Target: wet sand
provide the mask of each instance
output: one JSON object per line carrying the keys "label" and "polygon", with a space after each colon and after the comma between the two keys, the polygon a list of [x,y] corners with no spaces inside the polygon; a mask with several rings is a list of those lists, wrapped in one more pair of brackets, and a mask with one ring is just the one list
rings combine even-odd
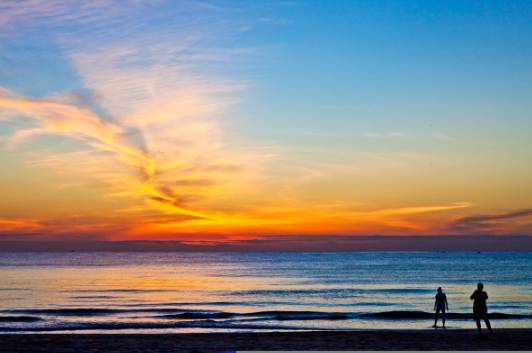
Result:
{"label": "wet sand", "polygon": [[532,329],[500,329],[490,335],[486,334],[484,338],[478,338],[475,330],[426,330],[394,330],[283,332],[257,333],[210,333],[188,334],[20,334],[0,334],[0,352],[26,352],[37,353],[41,352],[70,353],[76,352],[93,353],[110,352],[114,353],[153,352],[216,352],[242,350],[532,350]]}

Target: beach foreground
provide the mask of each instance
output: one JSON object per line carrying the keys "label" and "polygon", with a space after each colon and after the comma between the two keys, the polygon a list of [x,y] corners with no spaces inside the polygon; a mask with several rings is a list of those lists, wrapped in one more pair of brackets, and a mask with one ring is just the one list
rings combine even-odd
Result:
{"label": "beach foreground", "polygon": [[111,352],[115,353],[130,352],[213,352],[241,350],[532,350],[532,329],[501,329],[480,339],[474,330],[396,330],[290,332],[244,333],[205,333],[183,334],[78,334],[74,335],[62,334],[8,334],[0,335],[0,352],[33,352],[53,352],[57,353],[70,352]]}

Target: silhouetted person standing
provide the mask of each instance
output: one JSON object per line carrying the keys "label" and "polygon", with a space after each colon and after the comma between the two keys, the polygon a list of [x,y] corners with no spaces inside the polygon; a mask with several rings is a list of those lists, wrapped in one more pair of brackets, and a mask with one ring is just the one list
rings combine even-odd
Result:
{"label": "silhouetted person standing", "polygon": [[437,293],[435,297],[435,300],[434,309],[436,313],[435,320],[433,327],[437,327],[437,323],[440,312],[442,313],[442,317],[443,327],[445,327],[445,313],[447,309],[448,311],[448,305],[446,296],[443,292],[441,287],[437,287]]}
{"label": "silhouetted person standing", "polygon": [[491,325],[488,316],[487,310],[487,306],[486,302],[488,298],[488,294],[483,290],[483,284],[478,282],[477,289],[473,293],[469,299],[474,300],[473,307],[473,314],[478,330],[480,336],[481,332],[481,325],[480,320],[483,319],[489,331],[492,332]]}

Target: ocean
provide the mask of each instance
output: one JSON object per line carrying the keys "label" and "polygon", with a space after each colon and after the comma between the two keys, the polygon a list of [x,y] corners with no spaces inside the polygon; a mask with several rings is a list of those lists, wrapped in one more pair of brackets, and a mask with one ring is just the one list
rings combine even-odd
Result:
{"label": "ocean", "polygon": [[449,306],[448,329],[475,328],[471,318],[472,304],[469,297],[480,280],[489,294],[488,306],[494,328],[532,328],[532,252],[490,252],[476,253],[436,252],[264,253],[144,253],[140,252],[108,253],[65,253],[0,253],[0,332],[141,333],[302,330],[333,329],[429,329],[433,323],[432,312],[436,287],[441,286],[447,295]]}

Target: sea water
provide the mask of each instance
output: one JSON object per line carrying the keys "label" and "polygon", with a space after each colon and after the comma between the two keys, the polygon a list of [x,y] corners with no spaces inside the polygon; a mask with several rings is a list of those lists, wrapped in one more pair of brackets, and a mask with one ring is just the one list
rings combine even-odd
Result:
{"label": "sea water", "polygon": [[437,286],[441,286],[447,295],[449,306],[448,329],[475,328],[471,318],[472,304],[469,298],[480,280],[489,294],[488,306],[490,313],[498,313],[492,321],[494,328],[532,328],[532,253],[418,252],[280,253],[269,252],[243,253],[116,252],[74,253],[0,253],[0,332],[73,332],[77,333],[258,331],[340,329],[428,329],[433,323],[432,313]]}

